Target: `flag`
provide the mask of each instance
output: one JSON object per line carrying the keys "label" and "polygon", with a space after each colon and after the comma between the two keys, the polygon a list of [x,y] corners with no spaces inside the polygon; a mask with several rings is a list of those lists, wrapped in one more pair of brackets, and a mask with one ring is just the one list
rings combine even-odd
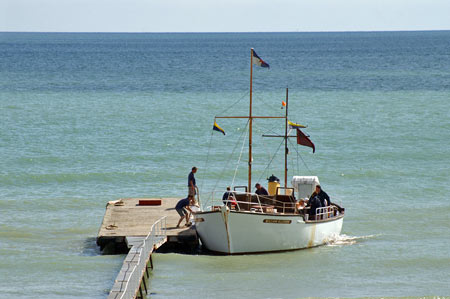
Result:
{"label": "flag", "polygon": [[294,123],[288,120],[288,123],[291,129],[300,128],[306,128],[306,126],[299,124]]}
{"label": "flag", "polygon": [[313,154],[315,151],[315,147],[311,140],[301,131],[297,128],[297,144],[305,146],[310,147],[313,149]]}
{"label": "flag", "polygon": [[264,61],[258,56],[254,50],[253,51],[252,63],[262,67],[265,67],[270,68],[269,64]]}
{"label": "flag", "polygon": [[223,133],[225,136],[226,134],[222,128],[215,122],[217,121],[214,121],[213,130]]}

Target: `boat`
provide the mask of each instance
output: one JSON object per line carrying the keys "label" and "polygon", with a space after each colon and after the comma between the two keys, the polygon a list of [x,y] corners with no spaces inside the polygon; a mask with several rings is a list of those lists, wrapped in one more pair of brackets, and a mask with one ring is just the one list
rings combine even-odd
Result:
{"label": "boat", "polygon": [[[227,199],[223,203],[219,198],[219,204],[200,204],[200,209],[193,212],[194,225],[203,246],[210,251],[221,254],[247,254],[286,251],[313,247],[325,244],[340,234],[346,209],[336,203],[332,202],[313,211],[307,206],[303,206],[303,199],[308,198],[319,184],[318,176],[293,176],[288,187],[287,168],[288,138],[297,137],[297,143],[311,147],[315,150],[314,145],[300,129],[305,127],[288,120],[288,89],[286,89],[285,111],[285,116],[258,116],[252,115],[252,81],[254,64],[264,67],[268,65],[251,49],[249,116],[216,116],[213,129],[225,133],[222,128],[217,125],[216,118],[248,118],[248,133],[249,137],[248,146],[248,181],[246,186],[234,186]],[[252,185],[252,123],[255,118],[262,119],[279,119],[284,121],[285,131],[284,135],[265,135],[265,137],[279,137],[284,138],[285,149],[284,170],[284,187],[280,186],[279,179],[272,175],[269,179],[269,195],[259,195],[250,192]],[[291,131],[297,131],[297,136],[291,136]],[[213,194],[211,202],[215,202]]]}

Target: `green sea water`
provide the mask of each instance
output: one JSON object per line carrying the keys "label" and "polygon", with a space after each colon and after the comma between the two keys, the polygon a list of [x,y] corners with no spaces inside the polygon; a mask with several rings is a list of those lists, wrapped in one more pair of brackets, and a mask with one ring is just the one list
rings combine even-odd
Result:
{"label": "green sea water", "polygon": [[[347,209],[342,234],[335,243],[317,248],[277,254],[233,256],[158,254],[154,256],[155,267],[150,280],[152,298],[424,297],[431,298],[450,296],[450,103],[450,31],[434,32],[195,34],[80,34],[0,33],[0,298],[106,298],[122,263],[124,255],[102,255],[94,242],[108,201],[124,197],[185,197],[188,172],[193,165],[198,167],[197,180],[204,198],[212,191],[221,192],[230,184],[237,168],[235,185],[246,185],[246,150],[238,165],[245,120],[217,120],[227,136],[211,130],[215,115],[242,115],[248,112],[249,62],[251,46],[271,65],[270,69],[254,69],[254,115],[284,115],[280,105],[289,86],[289,113],[293,121],[308,125],[306,130],[316,147],[316,152],[290,144],[289,175],[317,175],[325,191]],[[255,120],[254,181],[266,183],[265,178],[273,173],[282,178],[282,154],[266,167],[281,140],[258,138],[265,133],[284,133],[280,122]]]}

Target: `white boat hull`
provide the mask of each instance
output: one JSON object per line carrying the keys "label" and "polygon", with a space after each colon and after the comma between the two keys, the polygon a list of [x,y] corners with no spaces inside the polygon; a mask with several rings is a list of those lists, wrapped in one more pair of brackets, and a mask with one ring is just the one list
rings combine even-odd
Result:
{"label": "white boat hull", "polygon": [[208,249],[212,251],[228,254],[236,254],[281,251],[300,249],[323,245],[332,237],[340,234],[343,222],[343,216],[318,222],[305,222],[302,215],[267,214],[248,212],[231,211],[224,206],[221,210],[206,212],[198,212],[194,213],[196,226],[197,231],[204,246]]}

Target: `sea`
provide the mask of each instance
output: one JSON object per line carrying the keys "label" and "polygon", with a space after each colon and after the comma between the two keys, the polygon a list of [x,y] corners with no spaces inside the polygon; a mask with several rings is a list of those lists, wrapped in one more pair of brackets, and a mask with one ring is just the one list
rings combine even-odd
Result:
{"label": "sea", "polygon": [[[253,67],[253,116],[284,116],[287,88],[289,120],[308,126],[304,131],[315,145],[315,153],[289,139],[289,159],[288,184],[293,175],[317,175],[324,191],[346,209],[342,233],[325,246],[281,253],[231,256],[216,256],[199,251],[193,254],[156,253],[153,257],[155,267],[151,274],[149,298],[450,298],[450,31],[422,32],[240,33],[0,33],[0,298],[106,298],[126,255],[103,255],[95,243],[108,201],[132,197],[186,197],[187,176],[193,166],[199,167],[196,176],[201,198],[205,202],[224,192],[226,186],[247,185],[247,119],[215,119],[227,135],[211,130],[216,116],[246,116],[249,109],[251,47],[271,68]],[[284,183],[284,147],[280,138],[261,137],[265,134],[284,134],[284,121],[279,119],[254,119],[253,183],[267,184],[266,178],[274,174]]]}

